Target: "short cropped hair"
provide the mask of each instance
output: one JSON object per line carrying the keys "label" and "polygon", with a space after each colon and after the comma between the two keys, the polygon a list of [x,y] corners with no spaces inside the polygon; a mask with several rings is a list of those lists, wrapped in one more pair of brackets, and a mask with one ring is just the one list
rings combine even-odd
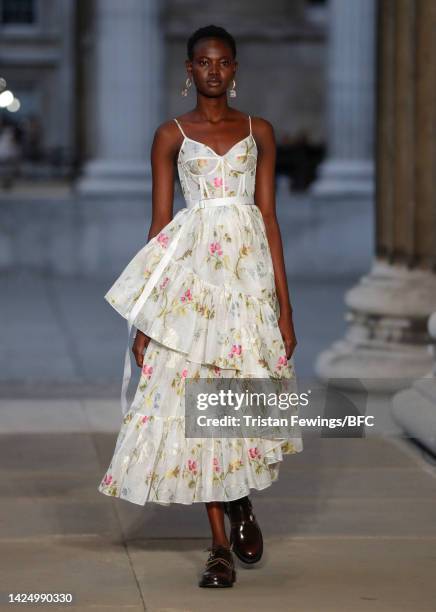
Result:
{"label": "short cropped hair", "polygon": [[213,25],[209,25],[198,29],[190,36],[187,42],[187,53],[189,60],[193,61],[194,53],[194,45],[200,40],[206,38],[218,38],[224,41],[230,47],[234,60],[236,57],[236,42],[232,35],[222,27]]}

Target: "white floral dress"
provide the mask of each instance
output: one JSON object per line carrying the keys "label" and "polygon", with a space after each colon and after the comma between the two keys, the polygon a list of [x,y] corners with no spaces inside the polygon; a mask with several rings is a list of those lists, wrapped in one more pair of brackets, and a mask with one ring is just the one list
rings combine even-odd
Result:
{"label": "white floral dress", "polygon": [[[169,223],[136,254],[104,297],[132,325],[150,337],[136,393],[130,406],[123,404],[123,419],[111,462],[98,487],[101,493],[142,505],[150,501],[162,504],[234,500],[248,494],[251,489],[264,489],[278,478],[279,465],[285,455],[303,450],[301,435],[289,439],[239,438],[186,438],[184,430],[184,385],[186,377],[210,379],[221,377],[295,379],[294,358],[287,360],[284,345],[278,325],[279,306],[275,290],[274,272],[262,214],[254,203],[257,151],[249,117],[250,134],[230,148],[225,155],[219,155],[207,145],[187,137],[179,122],[175,120],[184,137],[177,160],[179,178],[187,206],[178,212]],[[130,378],[130,356],[126,362],[125,382]]]}

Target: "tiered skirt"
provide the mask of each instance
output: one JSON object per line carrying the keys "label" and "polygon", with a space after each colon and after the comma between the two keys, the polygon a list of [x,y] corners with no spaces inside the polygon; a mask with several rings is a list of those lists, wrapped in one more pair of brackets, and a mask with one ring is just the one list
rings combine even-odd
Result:
{"label": "tiered skirt", "polygon": [[[303,448],[301,435],[285,439],[247,438],[185,438],[185,379],[247,378],[288,379],[296,386],[294,359],[286,360],[285,349],[278,325],[279,308],[275,291],[274,272],[263,219],[256,205],[236,205],[193,210],[184,209],[134,256],[104,297],[126,320],[157,266],[162,269],[151,291],[134,319],[134,326],[150,337],[145,353],[137,389],[129,409],[123,416],[112,459],[98,487],[101,493],[142,505],[150,501],[162,504],[227,501],[247,495],[251,489],[264,489],[277,479],[283,455],[300,452]],[[178,242],[170,258],[164,259],[174,239]]]}

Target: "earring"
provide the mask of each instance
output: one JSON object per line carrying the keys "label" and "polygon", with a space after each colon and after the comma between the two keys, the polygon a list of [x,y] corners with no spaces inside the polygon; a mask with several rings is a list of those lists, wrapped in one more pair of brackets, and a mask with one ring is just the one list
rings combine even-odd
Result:
{"label": "earring", "polygon": [[237,96],[236,89],[236,83],[234,79],[233,80],[232,88],[229,91],[229,96],[233,98]]}
{"label": "earring", "polygon": [[189,76],[188,76],[185,82],[185,86],[181,91],[181,95],[185,97],[188,95],[188,89],[191,87],[192,83],[192,82]]}

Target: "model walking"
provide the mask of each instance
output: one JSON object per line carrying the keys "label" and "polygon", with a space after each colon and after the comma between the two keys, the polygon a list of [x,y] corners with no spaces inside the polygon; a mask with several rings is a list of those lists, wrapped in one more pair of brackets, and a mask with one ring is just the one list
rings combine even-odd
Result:
{"label": "model walking", "polygon": [[[210,26],[197,30],[188,41],[187,80],[184,95],[194,82],[197,98],[195,109],[158,127],[152,144],[153,214],[147,243],[133,258],[105,296],[112,306],[137,330],[132,350],[141,375],[131,407],[127,405],[125,393],[130,376],[130,346],[128,348],[123,386],[123,420],[112,460],[98,488],[101,493],[142,505],[147,502],[191,504],[205,502],[212,533],[210,553],[199,586],[231,586],[236,578],[232,552],[248,564],[260,560],[263,549],[262,535],[248,496],[250,489],[264,489],[276,480],[283,455],[303,450],[301,436],[288,439],[185,438],[184,425],[184,379],[228,377],[295,378],[293,354],[296,345],[280,233],[275,213],[274,179],[275,163],[275,141],[271,124],[260,118],[252,118],[227,105],[227,89],[235,96],[236,50],[234,38],[223,28]],[[173,217],[174,163],[175,159],[186,206]],[[230,538],[226,537],[225,513],[230,521]]]}

